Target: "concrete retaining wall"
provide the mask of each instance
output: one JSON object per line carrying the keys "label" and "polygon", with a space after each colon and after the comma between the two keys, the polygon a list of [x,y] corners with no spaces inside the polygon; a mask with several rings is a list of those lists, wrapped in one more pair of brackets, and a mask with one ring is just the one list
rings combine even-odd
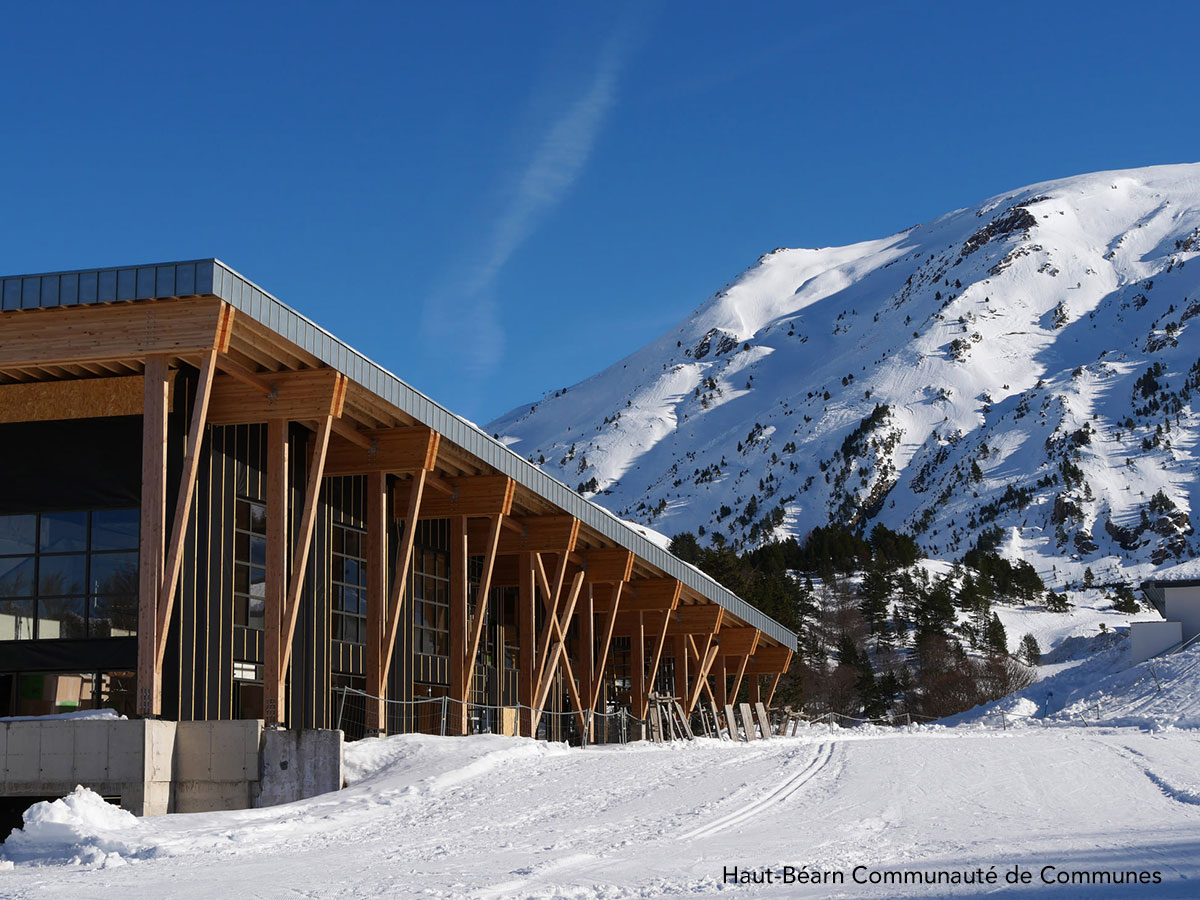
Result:
{"label": "concrete retaining wall", "polygon": [[285,803],[342,787],[342,733],[338,731],[306,731],[264,730],[261,720],[244,720],[178,723],[159,720],[32,720],[0,723],[0,796],[63,796],[82,784],[107,797],[120,797],[122,807],[139,815],[249,808]]}
{"label": "concrete retaining wall", "polygon": [[1183,631],[1181,623],[1177,621],[1150,621],[1130,623],[1130,647],[1132,664],[1136,664],[1157,655],[1181,642]]}

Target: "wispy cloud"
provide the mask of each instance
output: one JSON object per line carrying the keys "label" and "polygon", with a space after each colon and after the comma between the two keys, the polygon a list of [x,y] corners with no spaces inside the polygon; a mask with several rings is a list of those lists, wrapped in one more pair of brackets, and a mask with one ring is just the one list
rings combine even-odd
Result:
{"label": "wispy cloud", "polygon": [[471,348],[471,358],[463,361],[471,374],[478,376],[493,368],[502,358],[505,340],[495,293],[495,280],[510,258],[566,196],[586,165],[602,125],[615,100],[619,76],[633,45],[630,27],[620,28],[603,46],[585,90],[569,104],[544,133],[516,181],[516,190],[492,225],[477,254],[462,262],[452,282],[429,298],[424,307],[423,332],[429,341],[454,337]]}

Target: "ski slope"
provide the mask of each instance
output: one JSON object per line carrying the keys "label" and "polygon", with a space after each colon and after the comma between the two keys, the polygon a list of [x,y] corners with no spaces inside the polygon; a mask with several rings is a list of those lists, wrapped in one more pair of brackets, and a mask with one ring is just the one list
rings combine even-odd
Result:
{"label": "ski slope", "polygon": [[[1200,734],[1189,730],[1076,727],[1000,730],[976,726],[846,730],[815,726],[794,737],[740,744],[703,739],[692,744],[575,749],[512,738],[402,736],[356,743],[347,752],[355,783],[341,792],[272,809],[134,819],[90,802],[86,791],[29,812],[26,829],[3,846],[12,866],[0,865],[0,896],[7,898],[281,898],[640,898],[692,896],[801,897],[973,896],[986,891],[976,886],[854,884],[872,872],[1009,871],[1015,864],[1032,873],[1033,883],[994,890],[1002,896],[1195,898],[1200,880]],[[1045,885],[1038,879],[1042,868],[1158,872],[1161,884],[1126,886]],[[782,873],[785,866],[842,875],[843,884],[724,884],[725,870]]]}

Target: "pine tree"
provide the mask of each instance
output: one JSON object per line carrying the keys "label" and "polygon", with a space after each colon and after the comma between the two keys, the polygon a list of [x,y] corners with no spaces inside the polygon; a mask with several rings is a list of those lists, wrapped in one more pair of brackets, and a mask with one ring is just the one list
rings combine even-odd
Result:
{"label": "pine tree", "polygon": [[996,654],[1007,654],[1008,650],[1006,631],[998,616],[994,612],[988,624],[985,635],[985,644],[990,652]]}
{"label": "pine tree", "polygon": [[1116,595],[1113,604],[1113,610],[1128,614],[1133,614],[1138,612],[1140,608],[1136,598],[1132,591],[1128,585],[1122,585],[1117,588]]}
{"label": "pine tree", "polygon": [[874,565],[870,565],[866,571],[861,586],[863,598],[859,607],[872,633],[878,633],[883,627],[887,616],[888,602],[891,586],[886,575]]}
{"label": "pine tree", "polygon": [[1031,633],[1027,633],[1022,637],[1020,648],[1020,657],[1030,666],[1036,666],[1040,665],[1041,657],[1041,649],[1036,639]]}

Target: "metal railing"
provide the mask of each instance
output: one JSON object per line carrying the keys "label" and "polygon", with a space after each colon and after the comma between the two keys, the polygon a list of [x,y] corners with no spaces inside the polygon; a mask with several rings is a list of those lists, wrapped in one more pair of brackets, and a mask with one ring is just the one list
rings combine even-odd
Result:
{"label": "metal railing", "polygon": [[[385,712],[382,733],[421,733],[448,736],[451,710],[466,707],[467,734],[517,734],[522,710],[539,718],[538,731],[548,739],[552,730],[548,723],[564,720],[567,742],[573,737],[582,748],[591,743],[628,743],[631,723],[642,723],[623,707],[609,713],[586,710],[582,713],[586,728],[578,728],[579,711],[573,710],[538,710],[523,704],[482,704],[445,696],[401,700],[376,697],[358,689],[343,687],[333,690],[339,696],[336,727],[352,739],[369,734],[365,713],[366,701],[382,701]],[[388,727],[391,722],[401,727]],[[594,731],[595,739],[588,738]]]}

